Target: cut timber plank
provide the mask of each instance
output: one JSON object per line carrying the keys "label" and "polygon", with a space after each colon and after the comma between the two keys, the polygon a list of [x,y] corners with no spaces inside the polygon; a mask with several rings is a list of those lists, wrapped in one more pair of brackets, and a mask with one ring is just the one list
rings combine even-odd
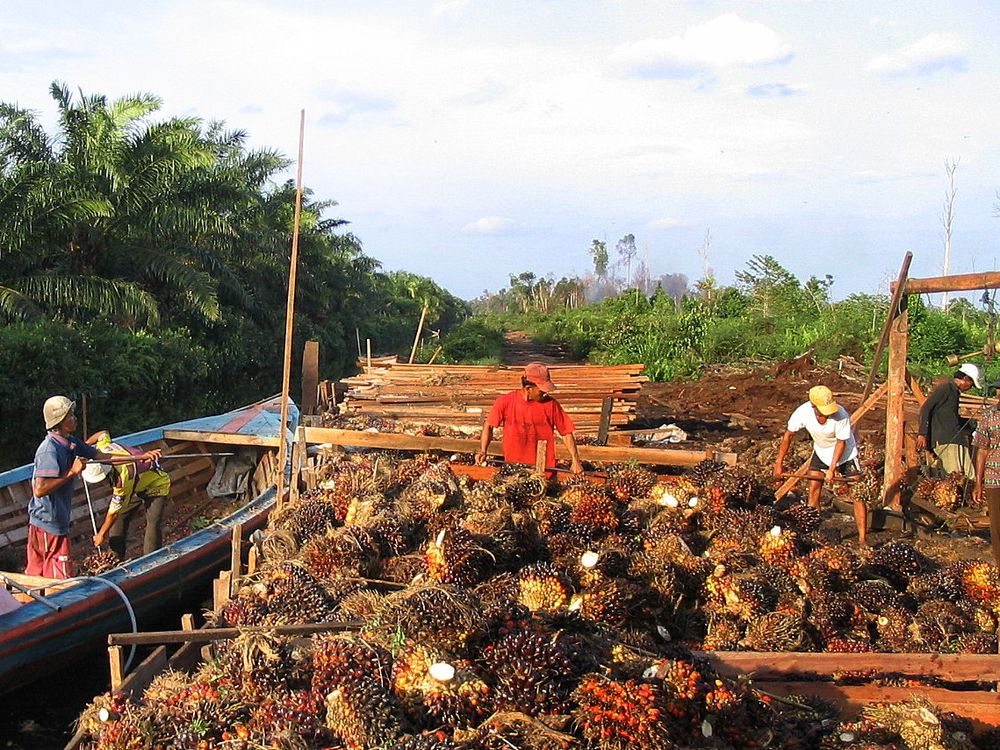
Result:
{"label": "cut timber plank", "polygon": [[276,437],[262,437],[251,435],[246,435],[178,430],[164,430],[164,438],[172,440],[187,440],[215,444],[240,445],[270,447],[277,447],[280,439]]}
{"label": "cut timber plank", "polygon": [[911,676],[933,676],[950,681],[997,681],[1000,677],[1000,655],[996,654],[884,653],[827,653],[703,652],[700,656],[709,660],[718,671],[731,675],[746,674],[759,679],[773,679],[791,674],[831,675],[835,672],[853,671],[876,672],[884,674],[903,674]]}
{"label": "cut timber plank", "polygon": [[[399,434],[344,430],[332,428],[303,428],[306,442],[310,444],[328,443],[337,445],[408,450],[435,450],[462,453],[477,453],[480,441]],[[578,449],[582,459],[590,461],[617,462],[634,461],[655,465],[694,466],[707,457],[707,451],[688,451],[680,450],[580,445]],[[732,465],[736,463],[736,454],[715,452],[712,459]],[[557,442],[556,449],[557,457],[566,459],[570,456],[563,445]],[[502,455],[499,444],[490,445],[490,455]]]}

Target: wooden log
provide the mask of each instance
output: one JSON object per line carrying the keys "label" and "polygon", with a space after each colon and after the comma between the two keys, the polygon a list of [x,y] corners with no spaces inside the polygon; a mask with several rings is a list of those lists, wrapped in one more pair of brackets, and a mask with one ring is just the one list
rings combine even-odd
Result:
{"label": "wooden log", "polygon": [[926,697],[943,711],[950,711],[971,720],[975,731],[982,732],[1000,726],[1000,700],[995,692],[979,691],[958,691],[927,687],[886,687],[870,685],[850,686],[819,682],[786,681],[782,682],[754,682],[752,686],[763,693],[782,697],[789,696],[812,695],[833,703],[848,720],[858,717],[865,706],[872,703],[900,703],[911,699],[915,695]]}
{"label": "wooden log", "polygon": [[[336,445],[404,450],[440,451],[476,454],[479,449],[479,441],[450,438],[443,438],[392,433],[384,433],[344,430],[333,428],[304,428],[306,443],[313,444],[329,443]],[[693,466],[706,458],[705,451],[582,445],[577,447],[582,459],[587,461],[618,462],[635,461],[654,465]],[[715,452],[715,460],[732,465],[736,464],[736,454],[728,452]],[[569,454],[564,445],[556,443],[556,458],[567,459]],[[490,445],[489,455],[503,455],[499,445]]]}
{"label": "wooden log", "polygon": [[706,651],[697,655],[707,659],[718,671],[732,675],[745,674],[757,679],[782,679],[794,674],[829,676],[836,672],[854,671],[915,676],[935,676],[947,681],[993,681],[1000,678],[1000,654],[872,653],[738,652]]}
{"label": "wooden log", "polygon": [[235,523],[232,529],[231,540],[231,548],[230,589],[229,594],[230,598],[236,595],[238,589],[242,571],[242,553],[243,531],[242,523]]}
{"label": "wooden log", "polygon": [[124,679],[124,670],[123,647],[119,645],[110,645],[108,649],[109,664],[110,686],[112,691],[118,691]]}
{"label": "wooden log", "polygon": [[601,413],[597,436],[597,445],[606,446],[608,441],[608,433],[610,425],[613,403],[612,397],[608,396],[603,399],[601,407]]}
{"label": "wooden log", "polygon": [[987,272],[930,277],[918,279],[909,279],[906,283],[906,294],[919,294],[958,291],[974,291],[1000,288],[1000,272]]}
{"label": "wooden log", "polygon": [[171,440],[196,440],[213,444],[238,445],[258,447],[278,447],[280,438],[275,437],[262,437],[254,435],[247,435],[181,430],[169,430],[164,430],[164,438]]}
{"label": "wooden log", "polygon": [[409,359],[409,363],[413,363],[414,361],[428,310],[426,303],[423,307],[416,331]]}
{"label": "wooden log", "polygon": [[279,635],[301,635],[342,630],[354,630],[365,626],[365,621],[350,621],[296,624],[267,627],[217,628],[204,628],[199,630],[155,631],[136,633],[124,633],[108,634],[108,644],[113,647],[140,645],[189,643],[204,643],[235,638],[246,632],[261,632]]}
{"label": "wooden log", "polygon": [[888,377],[888,388],[886,413],[885,463],[883,490],[883,504],[897,507],[901,504],[900,483],[904,476],[905,468],[903,460],[904,426],[904,395],[906,383],[906,366],[909,332],[907,298],[902,296],[890,330]]}

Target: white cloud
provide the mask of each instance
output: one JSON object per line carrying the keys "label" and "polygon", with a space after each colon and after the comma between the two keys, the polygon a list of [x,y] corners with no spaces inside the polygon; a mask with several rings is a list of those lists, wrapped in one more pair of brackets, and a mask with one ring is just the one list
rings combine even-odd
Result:
{"label": "white cloud", "polygon": [[925,75],[941,70],[963,71],[967,68],[966,45],[956,34],[931,33],[914,43],[891,53],[878,56],[871,61],[868,68],[871,72],[883,75]]}
{"label": "white cloud", "polygon": [[485,216],[467,224],[463,227],[463,231],[467,233],[490,235],[500,235],[509,233],[517,229],[519,225],[513,220],[509,218],[497,216]]}
{"label": "white cloud", "polygon": [[651,38],[620,46],[610,56],[611,63],[627,75],[655,78],[692,78],[709,69],[786,62],[792,58],[792,50],[774,31],[762,23],[743,20],[735,13],[727,13],[701,25],[689,27],[683,34],[666,39]]}
{"label": "white cloud", "polygon": [[683,228],[693,226],[695,222],[688,220],[684,220],[671,217],[667,217],[648,222],[647,226],[652,229],[668,229]]}
{"label": "white cloud", "polygon": [[434,15],[438,15],[449,12],[460,10],[466,7],[470,4],[471,0],[435,0],[432,7],[432,12]]}

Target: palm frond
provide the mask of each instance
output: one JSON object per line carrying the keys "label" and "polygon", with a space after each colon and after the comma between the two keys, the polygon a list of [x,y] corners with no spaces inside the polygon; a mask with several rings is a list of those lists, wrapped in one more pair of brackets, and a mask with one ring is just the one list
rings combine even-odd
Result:
{"label": "palm frond", "polygon": [[72,316],[84,311],[111,317],[139,327],[155,327],[159,321],[158,306],[153,296],[134,283],[93,276],[68,276],[38,275],[7,282],[11,288],[39,306],[52,312]]}
{"label": "palm frond", "polygon": [[9,320],[33,321],[43,318],[42,312],[35,303],[21,292],[8,286],[0,285],[0,318],[5,318]]}
{"label": "palm frond", "polygon": [[123,249],[130,267],[130,274],[137,279],[153,279],[180,292],[180,299],[185,306],[197,312],[207,320],[216,321],[220,316],[215,282],[210,275],[195,268],[190,263],[170,252],[154,247],[133,245]]}

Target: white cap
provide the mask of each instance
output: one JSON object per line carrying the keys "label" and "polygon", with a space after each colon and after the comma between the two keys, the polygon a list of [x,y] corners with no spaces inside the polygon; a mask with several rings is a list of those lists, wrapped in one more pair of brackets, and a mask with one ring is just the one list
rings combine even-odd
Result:
{"label": "white cap", "polygon": [[75,402],[64,396],[59,395],[51,397],[44,402],[43,409],[43,416],[45,423],[46,429],[52,429],[61,423],[66,417],[75,407]]}
{"label": "white cap", "polygon": [[88,462],[82,473],[83,479],[88,483],[93,484],[98,483],[106,478],[111,469],[110,465],[92,462]]}
{"label": "white cap", "polygon": [[975,364],[965,363],[958,370],[972,379],[977,389],[981,389],[980,374],[980,370]]}

